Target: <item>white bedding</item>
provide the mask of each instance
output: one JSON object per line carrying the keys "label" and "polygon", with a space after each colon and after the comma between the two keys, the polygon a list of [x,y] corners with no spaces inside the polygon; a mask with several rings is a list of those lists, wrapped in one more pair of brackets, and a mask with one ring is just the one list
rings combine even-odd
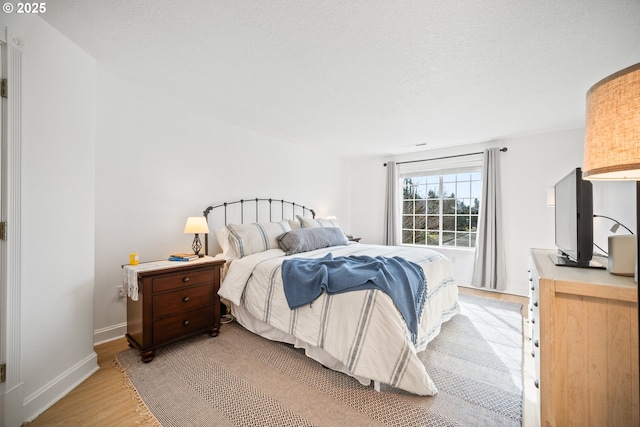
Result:
{"label": "white bedding", "polygon": [[[328,367],[355,377],[363,384],[368,384],[371,380],[396,387],[418,395],[434,395],[438,391],[417,354],[439,333],[441,324],[459,312],[457,297],[458,292],[452,276],[449,261],[439,253],[428,249],[355,244],[346,246],[337,246],[289,256],[279,249],[272,249],[234,260],[225,275],[219,294],[231,304],[232,312],[240,324],[252,331],[269,339],[287,342],[304,349],[307,355]],[[427,298],[421,318],[417,343],[413,343],[407,325],[389,296],[378,290],[364,290],[332,295],[323,294],[310,305],[290,311],[283,290],[281,268],[282,260],[289,258],[320,258],[331,252],[336,256],[360,255],[379,256],[400,256],[422,266],[427,280]]]}

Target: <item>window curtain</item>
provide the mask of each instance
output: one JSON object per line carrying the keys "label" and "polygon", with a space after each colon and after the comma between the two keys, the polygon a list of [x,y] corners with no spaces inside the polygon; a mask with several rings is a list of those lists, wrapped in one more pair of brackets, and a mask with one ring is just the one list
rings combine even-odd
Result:
{"label": "window curtain", "polygon": [[398,209],[399,191],[399,187],[396,164],[393,160],[386,163],[387,172],[386,182],[385,205],[384,234],[383,239],[384,244],[389,246],[398,245],[398,229],[399,219]]}
{"label": "window curtain", "polygon": [[502,209],[499,160],[500,154],[500,148],[491,148],[484,151],[483,156],[483,172],[482,195],[480,207],[474,267],[471,284],[476,287],[498,290],[505,290],[505,278],[504,243],[502,227],[503,220],[502,215]]}

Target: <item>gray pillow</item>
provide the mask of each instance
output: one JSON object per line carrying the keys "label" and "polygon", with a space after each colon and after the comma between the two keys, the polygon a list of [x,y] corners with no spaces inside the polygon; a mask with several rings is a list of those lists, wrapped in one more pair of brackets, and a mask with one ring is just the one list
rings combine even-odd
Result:
{"label": "gray pillow", "polygon": [[307,228],[295,229],[284,233],[278,236],[277,240],[280,247],[288,255],[315,250],[332,246],[347,245],[348,242],[346,237],[340,228],[332,227],[325,227],[323,228]]}

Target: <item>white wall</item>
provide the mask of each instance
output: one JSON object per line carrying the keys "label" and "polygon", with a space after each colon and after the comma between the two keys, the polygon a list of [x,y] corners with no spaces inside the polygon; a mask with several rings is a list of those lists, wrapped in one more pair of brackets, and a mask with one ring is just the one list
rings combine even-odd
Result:
{"label": "white wall", "polygon": [[195,105],[182,105],[163,91],[154,92],[119,79],[99,66],[97,87],[96,217],[95,343],[124,335],[126,327],[126,312],[124,300],[117,298],[116,288],[123,283],[121,265],[127,263],[129,252],[139,252],[142,261],[165,259],[171,252],[190,252],[193,235],[182,234],[187,216],[198,216],[208,205],[245,198],[270,197],[296,202],[315,209],[319,216],[335,215],[348,231],[350,214],[348,196],[349,180],[348,163],[322,151],[311,150],[201,115]]}
{"label": "white wall", "polygon": [[21,183],[22,205],[21,229],[22,237],[21,268],[20,347],[22,377],[24,382],[23,408],[11,407],[8,411],[20,411],[21,420],[32,419],[98,368],[93,345],[94,209],[95,61],[38,17],[2,14],[1,18],[11,34],[20,38],[23,44],[22,93],[22,170]]}
{"label": "white wall", "polygon": [[[636,182],[629,181],[623,182],[612,182],[592,181],[593,186],[594,208],[594,214],[599,215],[603,215],[615,219],[631,230],[632,232],[637,234],[636,213]],[[615,223],[607,218],[594,218],[594,243],[601,247],[604,251],[608,252],[608,236],[612,235],[610,229]],[[621,226],[616,233],[616,235],[621,235],[630,233]]]}
{"label": "white wall", "polygon": [[[404,161],[481,151],[488,146],[508,147],[508,151],[501,154],[502,185],[507,273],[507,293],[527,295],[528,248],[554,248],[554,209],[546,206],[547,189],[553,185],[573,168],[583,166],[584,129],[575,130],[507,139],[488,143],[381,158],[370,158],[354,161],[351,166],[352,182],[351,196],[353,233],[362,237],[364,242],[382,244],[383,238],[385,169],[382,164],[388,160]],[[594,212],[614,217],[635,231],[635,185],[628,183],[599,183],[594,183]],[[442,252],[452,260],[455,277],[461,285],[469,285],[473,266],[473,250],[442,249]],[[606,245],[607,231],[613,224],[600,222],[596,218],[594,225],[596,240]]]}

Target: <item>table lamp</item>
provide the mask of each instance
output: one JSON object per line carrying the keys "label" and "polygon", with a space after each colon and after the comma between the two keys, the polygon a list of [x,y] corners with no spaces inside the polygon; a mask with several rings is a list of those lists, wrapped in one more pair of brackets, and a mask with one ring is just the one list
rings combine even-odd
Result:
{"label": "table lamp", "polygon": [[205,216],[200,217],[188,217],[184,230],[184,234],[195,234],[195,236],[192,245],[193,252],[200,257],[205,256],[198,253],[202,247],[202,245],[199,236],[200,233],[208,233],[209,231],[208,225]]}

